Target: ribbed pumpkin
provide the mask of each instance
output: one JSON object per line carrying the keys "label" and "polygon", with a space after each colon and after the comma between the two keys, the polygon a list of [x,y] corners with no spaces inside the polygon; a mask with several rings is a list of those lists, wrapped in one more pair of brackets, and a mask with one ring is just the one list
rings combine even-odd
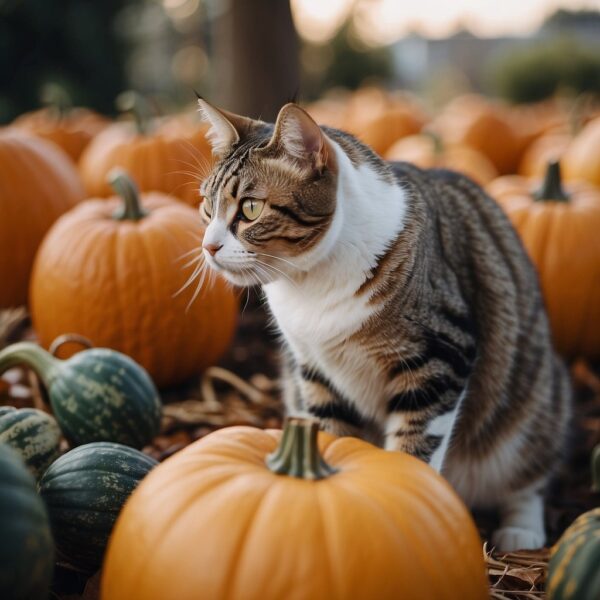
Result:
{"label": "ribbed pumpkin", "polygon": [[56,107],[52,107],[31,112],[20,116],[13,122],[14,126],[28,131],[38,136],[53,142],[64,150],[74,162],[77,162],[82,152],[92,139],[109,124],[109,120],[88,109],[82,108],[60,109]]}
{"label": "ribbed pumpkin", "polygon": [[149,443],[159,431],[162,407],[156,388],[146,372],[130,358],[116,351],[104,348],[87,349],[66,360],[57,359],[37,345],[30,342],[18,342],[0,351],[0,373],[14,365],[27,365],[37,373],[45,387],[55,416],[66,438],[74,445],[98,441],[116,442],[139,448]]}
{"label": "ribbed pumpkin", "polygon": [[211,149],[205,137],[206,126],[185,115],[161,120],[143,118],[135,107],[137,117],[136,124],[123,122],[110,125],[91,142],[81,157],[79,168],[88,196],[111,197],[112,192],[107,180],[108,173],[115,167],[126,169],[135,180],[142,191],[160,191],[178,198],[195,207],[200,203],[199,187],[201,178],[210,171]]}
{"label": "ribbed pumpkin", "polygon": [[565,532],[551,551],[546,589],[548,600],[597,600],[600,596],[600,507],[582,514]]}
{"label": "ribbed pumpkin", "polygon": [[447,145],[466,145],[474,148],[486,156],[494,165],[500,175],[514,172],[519,158],[519,143],[511,125],[500,111],[477,96],[466,96],[457,99],[449,104],[446,108],[430,126],[433,131],[440,136]]}
{"label": "ribbed pumpkin", "polygon": [[466,174],[480,184],[485,185],[498,176],[498,172],[488,158],[473,148],[464,145],[452,146],[447,146],[436,136],[432,134],[420,134],[406,137],[393,144],[385,154],[386,160],[395,161],[405,161],[410,162],[422,168],[444,168],[454,170]]}
{"label": "ribbed pumpkin", "polygon": [[60,455],[60,445],[61,431],[54,418],[41,410],[30,408],[17,409],[3,406],[0,410],[0,443],[8,444],[21,456],[36,479],[40,477],[46,469]]}
{"label": "ribbed pumpkin", "polygon": [[551,323],[555,345],[559,351],[568,357],[583,356],[592,359],[600,357],[600,235],[600,191],[590,186],[574,184],[566,187],[566,191],[561,187],[559,164],[553,163],[549,166],[544,184],[517,176],[501,177],[490,184],[487,189],[491,196],[496,199],[506,212],[519,233],[530,256],[538,270]]}
{"label": "ribbed pumpkin", "polygon": [[393,600],[471,600],[488,598],[480,538],[468,511],[446,481],[420,460],[405,454],[384,451],[356,438],[338,438],[317,432],[317,423],[291,418],[283,431],[264,431],[248,427],[236,427],[220,430],[187,447],[154,469],[133,494],[116,523],[104,564],[101,597],[105,600],[184,600],[206,599],[315,600],[337,598]]}
{"label": "ribbed pumpkin", "polygon": [[39,491],[47,507],[53,535],[59,555],[74,566],[89,572],[95,571],[101,564],[107,542],[115,521],[128,497],[138,484],[157,463],[153,458],[131,448],[117,444],[98,442],[84,445],[72,450],[53,463],[40,480]]}
{"label": "ribbed pumpkin", "polygon": [[77,172],[69,158],[58,148],[52,144],[15,128],[0,129],[0,309],[26,304],[31,269],[36,251],[44,235],[57,218],[84,198],[84,191]]}
{"label": "ribbed pumpkin", "polygon": [[600,186],[600,116],[589,122],[576,137],[566,152],[563,159],[564,170],[566,179],[579,180],[585,180],[597,186]]}
{"label": "ribbed pumpkin", "polygon": [[115,349],[131,357],[145,368],[159,387],[179,383],[216,362],[228,346],[236,323],[237,299],[230,287],[218,278],[206,283],[194,300],[194,284],[180,293],[191,273],[186,264],[193,252],[200,261],[203,230],[198,212],[164,194],[153,192],[141,195],[141,205],[134,184],[121,173],[113,182],[123,196],[106,200],[89,200],[59,220],[48,234],[38,253],[31,282],[31,309],[33,322],[42,345],[47,346],[63,332],[76,332],[88,338],[94,345]]}
{"label": "ribbed pumpkin", "polygon": [[35,482],[18,455],[6,445],[0,443],[0,599],[5,600],[46,600],[54,567],[54,547],[49,525],[48,516],[43,502],[36,492]]}

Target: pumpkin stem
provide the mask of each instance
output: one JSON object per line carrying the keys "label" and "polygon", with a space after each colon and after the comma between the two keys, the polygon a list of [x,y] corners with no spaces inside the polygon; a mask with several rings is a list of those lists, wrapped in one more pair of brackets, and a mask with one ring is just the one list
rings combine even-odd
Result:
{"label": "pumpkin stem", "polygon": [[145,136],[150,131],[150,119],[152,112],[148,102],[140,93],[133,91],[127,91],[122,93],[118,96],[116,101],[117,107],[120,111],[129,113],[133,115],[138,133]]}
{"label": "pumpkin stem", "polygon": [[134,182],[124,170],[119,168],[113,168],[108,175],[108,182],[114,190],[122,199],[123,203],[121,207],[113,213],[113,218],[117,220],[129,220],[138,221],[148,215],[147,211],[143,209],[140,202],[138,189]]}
{"label": "pumpkin stem", "polygon": [[561,180],[560,165],[558,161],[548,162],[548,165],[542,187],[534,194],[534,198],[538,201],[550,201],[567,202],[569,201],[569,197],[563,189]]}
{"label": "pumpkin stem", "polygon": [[592,466],[592,491],[596,492],[600,492],[600,444],[594,448],[592,454],[592,458],[591,462]]}
{"label": "pumpkin stem", "polygon": [[48,352],[38,345],[31,342],[18,342],[7,347],[0,351],[0,374],[14,366],[24,365],[30,367],[40,378],[48,388],[49,383],[55,376],[61,361],[55,358]]}
{"label": "pumpkin stem", "polygon": [[73,106],[72,100],[68,92],[61,85],[54,83],[50,83],[43,87],[41,95],[41,101],[51,109],[57,115],[57,120],[61,120],[68,115]]}
{"label": "pumpkin stem", "polygon": [[426,130],[421,133],[430,138],[433,144],[434,158],[438,159],[441,157],[444,151],[444,145],[442,139],[438,134],[430,130]]}
{"label": "pumpkin stem", "polygon": [[337,472],[335,468],[325,462],[319,451],[318,442],[319,423],[314,420],[295,417],[291,417],[286,420],[281,441],[276,451],[269,455],[266,460],[266,464],[272,472],[308,480],[316,480],[325,478]]}

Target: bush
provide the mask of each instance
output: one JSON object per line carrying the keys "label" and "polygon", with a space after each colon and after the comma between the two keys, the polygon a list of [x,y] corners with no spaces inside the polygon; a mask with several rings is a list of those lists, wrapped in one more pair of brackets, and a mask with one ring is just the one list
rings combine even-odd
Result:
{"label": "bush", "polygon": [[584,92],[600,93],[600,47],[586,47],[571,39],[562,38],[543,42],[534,46],[513,51],[503,56],[490,70],[491,85],[498,94],[514,102],[532,102],[542,100],[551,96],[561,89],[577,94]]}

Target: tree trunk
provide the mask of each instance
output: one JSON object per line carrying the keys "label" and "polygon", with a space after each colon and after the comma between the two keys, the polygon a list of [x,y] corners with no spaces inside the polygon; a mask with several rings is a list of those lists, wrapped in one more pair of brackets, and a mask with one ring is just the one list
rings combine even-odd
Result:
{"label": "tree trunk", "polygon": [[214,77],[215,101],[219,106],[236,113],[273,122],[281,105],[298,93],[299,83],[298,41],[292,18],[289,0],[229,0],[229,7],[214,23]]}

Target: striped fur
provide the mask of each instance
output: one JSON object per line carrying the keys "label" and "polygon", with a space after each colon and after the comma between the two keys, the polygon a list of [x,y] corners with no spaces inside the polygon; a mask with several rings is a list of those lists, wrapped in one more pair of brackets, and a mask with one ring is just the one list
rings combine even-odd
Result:
{"label": "striped fur", "polygon": [[[570,413],[570,386],[565,368],[553,352],[548,323],[535,272],[507,218],[476,184],[459,174],[441,170],[423,171],[405,163],[387,164],[348,134],[315,125],[297,106],[284,106],[275,127],[258,122],[236,142],[218,163],[201,190],[212,208],[205,240],[220,246],[218,254],[205,256],[210,265],[237,284],[261,283],[284,345],[284,397],[290,410],[314,415],[333,433],[362,436],[391,450],[408,451],[440,470],[472,506],[498,506],[504,518],[494,540],[503,550],[541,545],[544,540],[541,494],[562,454]],[[253,194],[266,202],[258,220],[246,223],[239,215],[240,201]]]}

